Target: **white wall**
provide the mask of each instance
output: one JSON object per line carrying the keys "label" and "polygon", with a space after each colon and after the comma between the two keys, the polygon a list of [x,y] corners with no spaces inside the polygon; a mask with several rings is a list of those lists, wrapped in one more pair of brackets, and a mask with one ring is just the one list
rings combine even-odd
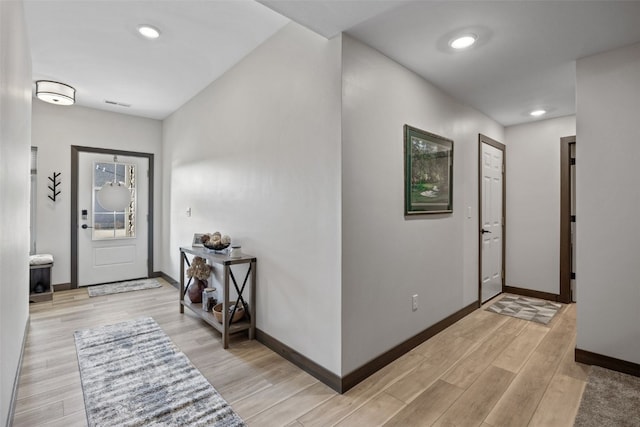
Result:
{"label": "white wall", "polygon": [[[343,83],[342,246],[343,374],[347,374],[382,353],[477,300],[478,296],[478,166],[478,132],[503,142],[503,127],[477,111],[463,105],[418,76],[371,48],[348,36],[343,36]],[[453,214],[409,219],[404,218],[403,161],[403,124],[408,124],[454,140],[454,189]],[[419,309],[412,313],[410,297],[419,294]],[[467,207],[471,207],[471,219],[466,217]]]}
{"label": "white wall", "polygon": [[31,96],[31,61],[21,1],[0,2],[0,202],[0,423],[10,425],[8,416],[14,384],[16,378],[24,334],[28,319],[29,271],[29,223]]}
{"label": "white wall", "polygon": [[[38,253],[50,253],[54,255],[54,266],[52,270],[52,284],[70,283],[70,227],[71,145],[135,151],[155,154],[154,205],[154,271],[161,270],[162,246],[162,227],[161,208],[162,204],[161,156],[162,126],[160,121],[77,106],[66,107],[53,105],[34,99],[33,106],[32,145],[38,146],[37,207],[37,236],[36,243]],[[61,172],[61,192],[55,203],[48,198],[48,178],[54,172]]]}
{"label": "white wall", "polygon": [[505,140],[507,145],[506,176],[506,212],[507,216],[506,231],[506,285],[555,294],[559,294],[560,188],[560,137],[575,135],[575,116],[567,116],[508,127],[505,130]]}
{"label": "white wall", "polygon": [[[179,246],[190,245],[193,233],[219,231],[230,235],[233,241],[242,245],[243,251],[258,257],[257,327],[334,373],[340,374],[340,51],[340,38],[329,41],[292,22],[271,38],[163,122],[164,177],[163,188],[165,193],[164,212],[166,230],[164,271],[179,279]],[[190,207],[193,215],[187,218],[185,211]]]}
{"label": "white wall", "polygon": [[637,217],[640,210],[640,127],[638,121],[640,110],[640,43],[582,59],[577,62],[577,163],[576,174],[577,284],[579,295],[577,318],[577,348],[640,364],[640,263],[637,258],[640,253],[640,222]]}

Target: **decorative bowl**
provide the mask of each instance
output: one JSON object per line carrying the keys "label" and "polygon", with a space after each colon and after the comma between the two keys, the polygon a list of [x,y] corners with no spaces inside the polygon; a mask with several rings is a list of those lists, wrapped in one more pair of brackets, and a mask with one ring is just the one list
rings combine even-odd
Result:
{"label": "decorative bowl", "polygon": [[[244,317],[245,312],[244,308],[241,303],[237,308],[232,320],[231,321],[232,323],[236,322],[240,320]],[[213,313],[216,318],[218,322],[222,323],[222,308],[223,304],[218,302],[213,308]],[[230,302],[229,315],[230,315],[236,302]]]}
{"label": "decorative bowl", "polygon": [[211,244],[208,242],[206,243],[204,243],[203,246],[209,249],[216,250],[221,250],[225,249],[230,246],[230,243],[222,244],[224,243],[219,243],[215,245]]}

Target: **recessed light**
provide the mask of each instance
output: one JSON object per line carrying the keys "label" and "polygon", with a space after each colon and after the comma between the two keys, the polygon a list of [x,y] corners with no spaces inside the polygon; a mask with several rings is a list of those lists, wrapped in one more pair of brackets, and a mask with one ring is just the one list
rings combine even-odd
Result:
{"label": "recessed light", "polygon": [[453,49],[458,49],[458,50],[467,48],[473,45],[477,40],[477,36],[474,34],[466,34],[451,40],[449,44]]}
{"label": "recessed light", "polygon": [[531,113],[530,114],[530,115],[536,117],[541,116],[545,114],[546,114],[546,110],[540,109],[529,112]]}
{"label": "recessed light", "polygon": [[160,35],[160,31],[154,27],[149,25],[140,25],[138,28],[138,32],[143,36],[146,38],[151,39],[155,39],[159,37]]}

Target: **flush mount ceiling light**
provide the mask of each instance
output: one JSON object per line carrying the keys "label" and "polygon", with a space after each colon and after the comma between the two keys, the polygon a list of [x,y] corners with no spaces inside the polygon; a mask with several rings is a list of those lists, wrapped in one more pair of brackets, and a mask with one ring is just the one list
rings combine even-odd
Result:
{"label": "flush mount ceiling light", "polygon": [[138,32],[144,37],[148,39],[157,39],[160,35],[160,31],[156,28],[152,26],[145,24],[144,25],[140,25],[138,28]]}
{"label": "flush mount ceiling light", "polygon": [[534,110],[529,113],[530,115],[534,117],[538,117],[543,115],[546,114],[546,110],[542,109],[537,109],[539,110]]}
{"label": "flush mount ceiling light", "polygon": [[36,82],[36,97],[41,100],[50,103],[60,105],[73,105],[75,102],[75,89],[72,87],[62,83],[51,81],[41,80]]}
{"label": "flush mount ceiling light", "polygon": [[478,37],[474,34],[465,34],[455,38],[450,41],[449,45],[454,49],[458,50],[465,49],[473,45],[477,41]]}

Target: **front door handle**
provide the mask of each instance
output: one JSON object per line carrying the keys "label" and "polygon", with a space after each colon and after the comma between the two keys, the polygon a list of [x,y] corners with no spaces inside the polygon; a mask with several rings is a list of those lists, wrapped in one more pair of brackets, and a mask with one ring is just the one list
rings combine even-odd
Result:
{"label": "front door handle", "polygon": [[86,224],[82,224],[81,227],[83,229],[94,228],[90,226],[89,226]]}
{"label": "front door handle", "polygon": [[481,229],[481,234],[490,233],[492,232],[487,230],[486,231],[483,227],[483,229]]}

